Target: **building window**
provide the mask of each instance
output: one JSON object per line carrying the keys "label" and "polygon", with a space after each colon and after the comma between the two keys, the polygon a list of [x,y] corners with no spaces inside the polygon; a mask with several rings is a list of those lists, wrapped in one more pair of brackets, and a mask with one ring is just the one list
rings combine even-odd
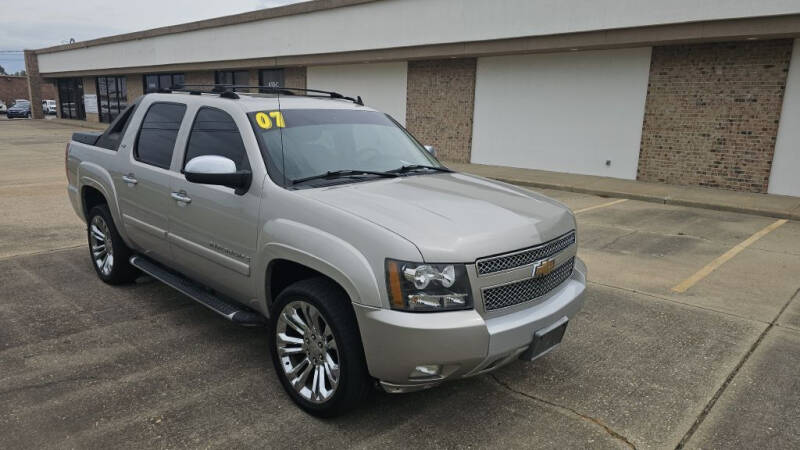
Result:
{"label": "building window", "polygon": [[126,77],[122,76],[103,76],[96,78],[96,83],[97,95],[99,118],[100,122],[109,123],[113,121],[127,106],[127,94]]}
{"label": "building window", "polygon": [[[244,70],[240,71],[215,71],[215,85],[219,86],[248,85],[248,71]],[[233,91],[243,90],[234,88]]]}
{"label": "building window", "polygon": [[84,120],[86,119],[83,100],[83,86],[82,79],[78,78],[68,78],[64,79],[59,79],[57,84],[58,90],[58,97],[59,107],[61,114],[61,118]]}
{"label": "building window", "polygon": [[[263,69],[259,71],[259,86],[264,86],[272,88],[280,88],[285,87],[284,69]],[[259,92],[269,92],[268,90],[261,88]]]}
{"label": "building window", "polygon": [[173,73],[171,74],[148,74],[143,77],[144,83],[144,92],[149,93],[156,92],[162,89],[170,89],[174,86],[183,86],[185,77],[183,73]]}

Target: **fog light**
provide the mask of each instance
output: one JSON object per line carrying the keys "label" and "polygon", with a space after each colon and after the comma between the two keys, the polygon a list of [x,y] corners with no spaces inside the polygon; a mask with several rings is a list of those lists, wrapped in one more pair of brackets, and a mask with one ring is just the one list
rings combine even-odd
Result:
{"label": "fog light", "polygon": [[424,378],[437,377],[441,375],[441,365],[422,365],[416,367],[409,376],[409,378]]}

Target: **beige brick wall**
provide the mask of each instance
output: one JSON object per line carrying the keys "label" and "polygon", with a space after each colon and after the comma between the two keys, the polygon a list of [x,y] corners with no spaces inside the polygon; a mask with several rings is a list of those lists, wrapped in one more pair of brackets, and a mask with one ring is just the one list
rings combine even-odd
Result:
{"label": "beige brick wall", "polygon": [[127,103],[131,104],[139,97],[143,95],[143,80],[142,75],[139,74],[135,75],[127,75],[126,79],[127,97]]}
{"label": "beige brick wall", "polygon": [[284,69],[284,84],[286,87],[306,89],[306,67],[288,67]]}
{"label": "beige brick wall", "polygon": [[[83,77],[83,90],[84,94],[92,95],[92,94],[96,95],[97,93],[95,79],[95,77]],[[95,113],[90,113],[86,112],[86,120],[89,122],[99,122],[99,114]]]}
{"label": "beige brick wall", "polygon": [[185,72],[184,83],[188,85],[195,84],[199,84],[213,86],[215,80],[214,75],[214,71],[195,71],[191,72]]}
{"label": "beige brick wall", "polygon": [[406,127],[422,144],[436,146],[439,158],[446,161],[469,162],[471,149],[476,65],[476,59],[471,58],[423,61],[412,61],[408,62]]}
{"label": "beige brick wall", "polygon": [[771,40],[654,47],[653,51],[643,127],[638,174],[638,180],[664,182],[673,184],[706,186],[760,193],[767,189],[793,40]]}
{"label": "beige brick wall", "polygon": [[[248,71],[248,79],[246,83],[246,84],[251,85],[258,85],[259,81],[259,69],[251,69],[249,70]],[[253,93],[257,93],[259,89],[255,88],[252,88],[246,91]]]}

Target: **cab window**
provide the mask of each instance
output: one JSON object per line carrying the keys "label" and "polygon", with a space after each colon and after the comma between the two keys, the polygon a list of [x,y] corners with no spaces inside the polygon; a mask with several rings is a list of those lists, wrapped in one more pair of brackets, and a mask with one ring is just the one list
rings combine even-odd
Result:
{"label": "cab window", "polygon": [[175,144],[182,119],[185,113],[186,105],[175,103],[154,103],[148,110],[141,127],[134,152],[134,157],[141,162],[165,169],[169,169]]}
{"label": "cab window", "polygon": [[243,141],[237,126],[229,114],[216,108],[204,107],[198,111],[191,130],[183,165],[185,167],[186,163],[195,157],[207,155],[217,155],[231,159],[236,165],[237,170],[249,170],[250,166]]}

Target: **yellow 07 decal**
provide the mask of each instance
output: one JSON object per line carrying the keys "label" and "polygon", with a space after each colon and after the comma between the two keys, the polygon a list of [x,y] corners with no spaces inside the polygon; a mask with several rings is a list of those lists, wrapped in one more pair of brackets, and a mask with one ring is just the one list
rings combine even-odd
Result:
{"label": "yellow 07 decal", "polygon": [[273,111],[269,113],[269,117],[273,118],[277,127],[281,128],[285,127],[285,122],[283,117],[280,111]]}
{"label": "yellow 07 decal", "polygon": [[275,127],[281,128],[285,127],[285,122],[283,117],[280,111],[272,111],[268,113],[259,112],[255,115],[256,123],[263,129],[271,129],[273,126],[273,119]]}

